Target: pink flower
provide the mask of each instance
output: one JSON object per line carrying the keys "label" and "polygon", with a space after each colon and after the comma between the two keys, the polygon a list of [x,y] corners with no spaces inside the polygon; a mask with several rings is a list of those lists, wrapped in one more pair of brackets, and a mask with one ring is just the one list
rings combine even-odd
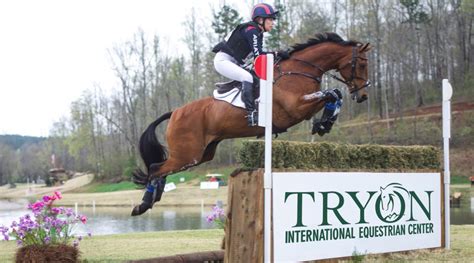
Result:
{"label": "pink flower", "polygon": [[55,191],[54,194],[57,199],[62,199],[62,195],[61,192],[57,191]]}
{"label": "pink flower", "polygon": [[[48,196],[44,196],[39,200],[28,205],[28,209],[33,210],[33,216],[27,215],[19,218],[19,221],[13,221],[11,225],[11,230],[6,227],[0,226],[0,238],[8,240],[10,236],[16,238],[18,246],[25,246],[33,244],[57,244],[65,242],[66,243],[76,238],[71,232],[71,228],[81,221],[84,225],[87,221],[87,217],[83,215],[76,215],[70,208],[58,207],[53,207],[54,200],[61,199],[62,197],[60,192],[56,192],[52,195]],[[82,237],[81,235],[73,243],[73,245],[77,246]],[[60,214],[66,214],[66,218],[63,217],[59,218]]]}
{"label": "pink flower", "polygon": [[33,211],[41,210],[44,206],[45,205],[44,202],[39,201],[35,203],[31,206],[31,207]]}

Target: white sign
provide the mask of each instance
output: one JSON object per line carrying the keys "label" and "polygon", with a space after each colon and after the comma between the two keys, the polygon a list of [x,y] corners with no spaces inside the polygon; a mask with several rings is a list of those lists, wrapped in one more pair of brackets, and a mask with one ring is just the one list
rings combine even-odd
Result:
{"label": "white sign", "polygon": [[171,182],[172,183],[167,183],[164,188],[164,192],[168,192],[176,189],[177,188],[175,184]]}
{"label": "white sign", "polygon": [[200,189],[218,189],[219,187],[219,182],[201,182],[200,185]]}
{"label": "white sign", "polygon": [[274,251],[275,261],[300,261],[342,257],[373,253],[380,253],[437,247],[441,247],[441,175],[437,173],[273,173],[273,195]]}

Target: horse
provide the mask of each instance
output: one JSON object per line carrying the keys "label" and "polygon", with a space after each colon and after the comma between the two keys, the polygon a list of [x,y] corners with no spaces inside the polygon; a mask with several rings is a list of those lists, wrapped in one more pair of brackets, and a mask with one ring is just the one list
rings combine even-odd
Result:
{"label": "horse", "polygon": [[409,197],[410,195],[409,191],[404,188],[400,183],[391,183],[384,187],[380,187],[380,194],[377,199],[377,203],[378,209],[376,210],[378,215],[380,219],[386,222],[395,222],[399,220],[404,214],[405,210],[405,200],[402,193],[407,194]]}
{"label": "horse", "polygon": [[[245,118],[246,113],[244,109],[235,107],[226,102],[217,100],[212,97],[206,97],[189,103],[171,112],[166,113],[150,124],[140,137],[139,146],[140,153],[148,173],[138,169],[133,173],[134,183],[148,187],[142,203],[134,208],[132,212],[133,216],[142,214],[160,200],[163,187],[156,187],[159,182],[163,182],[168,175],[182,171],[213,159],[218,143],[226,139],[259,136],[264,136],[264,127],[249,127]],[[275,132],[282,132],[304,120],[308,120],[316,113],[322,109],[329,98],[321,97],[320,85],[322,74],[328,74],[346,85],[353,98],[360,104],[368,98],[367,87],[371,85],[368,76],[368,59],[366,54],[371,48],[370,44],[351,40],[347,41],[335,33],[319,33],[305,43],[293,45],[289,52],[289,59],[278,61],[274,66],[273,107],[272,119]],[[168,147],[168,155],[165,147],[161,145],[156,136],[155,130],[158,125],[169,118],[166,134],[166,139]],[[341,78],[326,71],[333,70],[339,71]]]}

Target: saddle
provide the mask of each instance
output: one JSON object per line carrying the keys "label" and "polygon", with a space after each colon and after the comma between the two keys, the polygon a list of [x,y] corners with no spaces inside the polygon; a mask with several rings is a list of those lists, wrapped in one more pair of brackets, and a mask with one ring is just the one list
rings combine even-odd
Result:
{"label": "saddle", "polygon": [[[225,82],[215,83],[216,89],[216,93],[221,94],[221,95],[229,92],[236,88],[240,91],[242,87],[242,83],[240,81],[232,80],[231,81]],[[252,74],[253,80],[253,85],[254,97],[257,98],[259,97],[259,86],[260,82],[259,79],[256,74],[252,69],[250,72]]]}
{"label": "saddle", "polygon": [[234,80],[230,80],[232,81],[226,82],[216,83],[215,86],[216,86],[216,90],[218,94],[224,94],[230,91],[235,88],[241,89],[241,82]]}

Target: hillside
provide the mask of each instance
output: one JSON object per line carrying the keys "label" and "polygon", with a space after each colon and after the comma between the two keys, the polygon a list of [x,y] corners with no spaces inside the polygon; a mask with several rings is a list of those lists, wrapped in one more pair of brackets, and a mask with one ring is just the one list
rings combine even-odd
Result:
{"label": "hillside", "polygon": [[[312,136],[310,132],[311,128],[311,123],[307,122],[300,126],[292,129],[287,133],[279,135],[279,139],[287,140],[310,141],[326,141],[357,144],[415,145],[431,145],[442,148],[443,144],[442,135],[442,106],[438,103],[415,108],[409,108],[399,114],[390,114],[388,118],[380,118],[372,113],[368,117],[368,114],[362,114],[351,120],[347,121],[341,121],[339,120],[335,123],[331,132],[321,137],[317,135]],[[467,183],[467,177],[474,175],[474,168],[471,163],[474,158],[474,101],[458,101],[452,103],[452,112],[450,150],[451,150],[451,171],[452,175],[462,177]]]}
{"label": "hillside", "polygon": [[33,144],[41,142],[47,139],[44,137],[23,136],[21,135],[0,135],[0,144],[8,145],[9,146],[13,149],[15,150],[26,144]]}

